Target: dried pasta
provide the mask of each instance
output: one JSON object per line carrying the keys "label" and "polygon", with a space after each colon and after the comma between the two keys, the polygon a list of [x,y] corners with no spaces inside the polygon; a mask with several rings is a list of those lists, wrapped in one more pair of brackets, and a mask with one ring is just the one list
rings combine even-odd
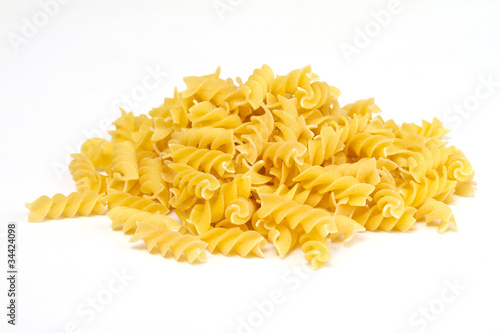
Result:
{"label": "dried pasta", "polygon": [[[26,206],[30,210],[28,220],[32,222],[54,218],[107,213],[113,228],[133,235],[130,242],[144,241],[148,250],[189,262],[206,261],[206,251],[244,257],[264,255],[268,244],[274,247],[278,256],[284,257],[299,246],[313,269],[320,269],[330,261],[330,242],[341,239],[348,243],[359,231],[405,231],[414,229],[419,221],[436,226],[439,232],[458,229],[455,218],[448,204],[454,201],[454,195],[470,195],[474,193],[474,170],[462,151],[442,139],[449,132],[437,118],[420,125],[384,120],[373,98],[359,100],[341,107],[338,100],[341,91],[323,81],[308,66],[278,76],[265,64],[252,72],[247,81],[220,78],[220,67],[213,74],[185,77],[185,91],[174,90],[173,96],[147,114],[135,115],[122,109],[108,139],[92,138],[84,142],[79,154],[73,154],[69,168],[77,190],[67,195],[42,196]],[[172,209],[179,216],[180,224],[167,215]]]}

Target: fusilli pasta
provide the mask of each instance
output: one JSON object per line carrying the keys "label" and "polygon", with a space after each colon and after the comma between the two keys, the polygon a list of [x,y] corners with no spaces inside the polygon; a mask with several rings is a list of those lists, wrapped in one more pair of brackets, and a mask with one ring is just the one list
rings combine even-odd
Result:
{"label": "fusilli pasta", "polygon": [[[420,125],[384,120],[373,98],[359,100],[341,107],[338,100],[341,91],[319,79],[309,66],[294,70],[285,75],[276,75],[268,65],[255,69],[246,81],[220,78],[220,67],[213,74],[185,77],[186,90],[175,89],[173,95],[147,114],[135,115],[122,109],[108,139],[92,138],[84,142],[79,154],[73,154],[69,169],[78,190],[68,195],[43,196],[28,205],[30,221],[104,213],[107,207],[112,228],[135,233],[130,242],[143,240],[150,252],[156,247],[164,257],[170,253],[178,260],[185,257],[188,262],[206,261],[205,249],[212,253],[263,256],[267,242],[271,243],[282,258],[299,245],[314,270],[324,266],[330,259],[330,241],[350,241],[359,231],[406,231],[415,228],[418,221],[437,226],[439,233],[457,227],[453,212],[447,204],[453,202],[455,195],[471,195],[474,191],[474,170],[462,151],[441,139],[448,131],[437,118]],[[173,207],[180,220],[180,224],[166,215]]]}

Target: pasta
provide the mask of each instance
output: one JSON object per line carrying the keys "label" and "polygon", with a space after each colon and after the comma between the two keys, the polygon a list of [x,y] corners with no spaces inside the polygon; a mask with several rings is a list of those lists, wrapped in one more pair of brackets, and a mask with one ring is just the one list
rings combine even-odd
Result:
{"label": "pasta", "polygon": [[121,229],[125,232],[136,229],[138,222],[142,222],[154,225],[154,226],[164,228],[171,230],[177,230],[181,227],[175,220],[165,215],[159,213],[155,214],[139,209],[122,206],[118,206],[110,210],[107,215],[112,222],[111,226],[115,229]]}
{"label": "pasta", "polygon": [[[136,114],[122,110],[108,139],[92,138],[84,142],[79,154],[73,154],[69,168],[77,190],[67,195],[42,196],[26,205],[29,210],[28,221],[108,213],[112,228],[133,235],[129,242],[144,241],[149,252],[159,251],[163,256],[191,262],[206,260],[206,252],[245,257],[263,257],[269,243],[282,259],[299,246],[306,260],[315,270],[325,266],[330,260],[330,241],[348,242],[361,231],[405,231],[415,229],[418,221],[437,226],[439,232],[458,229],[450,204],[456,195],[472,195],[474,191],[474,170],[462,151],[442,140],[448,131],[438,119],[422,121],[421,125],[384,120],[373,98],[362,99],[341,107],[338,100],[341,91],[318,78],[309,66],[291,71],[286,75],[276,75],[268,65],[255,69],[246,81],[220,78],[220,67],[213,74],[183,78],[187,88],[182,92],[176,88],[172,96],[146,114]],[[166,215],[172,210],[179,216],[180,223]]]}
{"label": "pasta", "polygon": [[106,184],[106,177],[102,174],[97,172],[97,171],[89,157],[82,154],[72,154],[73,159],[69,165],[69,169],[75,182],[77,191],[82,192],[90,191],[94,191],[102,194],[105,190]]}
{"label": "pasta", "polygon": [[137,233],[130,238],[130,242],[135,242],[142,239],[146,245],[149,252],[151,252],[156,246],[164,257],[168,252],[172,253],[175,259],[179,260],[184,254],[184,256],[190,264],[196,260],[203,262],[206,261],[205,249],[208,244],[195,237],[196,236],[187,235],[161,227],[156,226],[145,222],[139,222],[137,225]]}
{"label": "pasta", "polygon": [[257,256],[263,257],[262,248],[267,242],[261,234],[253,230],[243,231],[237,228],[214,228],[204,233],[199,236],[200,239],[208,243],[207,249],[211,252],[213,252],[217,249],[225,255],[235,252],[242,257],[246,257],[250,252]]}
{"label": "pasta", "polygon": [[47,196],[41,196],[31,203],[26,204],[26,207],[31,211],[28,217],[28,221],[35,222],[42,220],[43,218],[54,219],[61,217],[72,217],[76,215],[86,216],[92,214],[101,214],[105,211],[105,207],[103,203],[102,197],[99,193],[91,191],[85,192],[75,192],[71,193],[67,196],[59,193],[50,198]]}

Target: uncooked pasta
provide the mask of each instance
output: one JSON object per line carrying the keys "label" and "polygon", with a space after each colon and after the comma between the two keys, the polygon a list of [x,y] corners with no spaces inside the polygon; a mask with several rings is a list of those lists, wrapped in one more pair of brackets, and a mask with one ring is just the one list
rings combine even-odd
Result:
{"label": "uncooked pasta", "polygon": [[[73,154],[69,168],[76,185],[75,192],[65,195],[43,196],[28,205],[30,221],[107,213],[113,228],[132,235],[131,242],[142,240],[149,251],[157,248],[162,255],[172,254],[175,259],[193,262],[206,260],[206,252],[245,256],[264,256],[270,245],[281,258],[299,247],[314,270],[320,268],[330,260],[330,242],[340,239],[347,242],[363,231],[406,231],[415,228],[418,221],[437,226],[439,232],[457,229],[455,218],[448,204],[454,201],[453,195],[471,195],[474,191],[474,172],[463,152],[442,139],[448,132],[439,120],[423,121],[421,125],[405,123],[399,125],[380,116],[381,110],[371,98],[340,106],[338,89],[324,82],[308,66],[277,76],[268,65],[255,70],[247,81],[220,78],[220,68],[212,75],[185,77],[186,90],[179,92],[176,88],[172,96],[146,115],[123,111],[115,123],[109,139],[93,138],[83,143],[80,154]],[[172,210],[180,218],[180,224],[168,215]]]}

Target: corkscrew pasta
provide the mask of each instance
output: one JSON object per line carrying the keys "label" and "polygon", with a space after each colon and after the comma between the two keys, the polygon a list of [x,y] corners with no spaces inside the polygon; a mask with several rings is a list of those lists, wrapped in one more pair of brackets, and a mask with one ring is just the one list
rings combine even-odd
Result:
{"label": "corkscrew pasta", "polygon": [[[131,242],[142,240],[149,252],[156,248],[164,256],[191,262],[206,261],[206,252],[245,257],[263,257],[269,245],[274,247],[278,256],[283,257],[299,247],[314,270],[322,267],[330,261],[330,242],[341,239],[347,243],[361,231],[404,231],[415,229],[417,221],[436,226],[439,232],[458,229],[450,206],[454,195],[470,195],[474,193],[474,172],[464,153],[441,138],[449,132],[437,118],[420,125],[384,120],[373,98],[359,100],[341,107],[338,100],[341,91],[323,81],[308,66],[278,76],[265,64],[252,72],[247,81],[220,78],[220,67],[213,74],[185,77],[185,91],[175,90],[172,97],[146,114],[138,115],[122,110],[108,139],[92,138],[84,142],[79,153],[73,155],[69,168],[77,190],[67,195],[42,196],[25,206],[30,210],[28,220],[32,222],[49,219],[107,213],[112,227],[132,235]],[[166,215],[172,210],[179,216],[180,223]]]}

